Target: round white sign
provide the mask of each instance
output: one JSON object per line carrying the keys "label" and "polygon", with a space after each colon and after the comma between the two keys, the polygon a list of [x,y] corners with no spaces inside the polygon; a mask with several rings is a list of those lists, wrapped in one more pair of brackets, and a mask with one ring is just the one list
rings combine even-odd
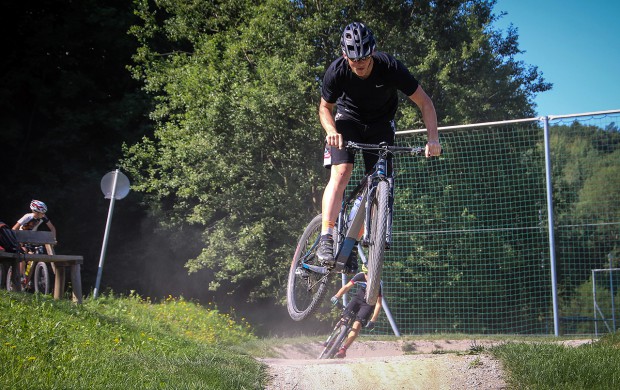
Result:
{"label": "round white sign", "polygon": [[116,185],[114,198],[118,200],[122,199],[127,196],[130,190],[130,184],[129,180],[126,175],[121,172],[117,170],[116,171],[112,171],[103,176],[101,183],[101,189],[106,199],[111,199],[114,188],[114,183],[116,178]]}

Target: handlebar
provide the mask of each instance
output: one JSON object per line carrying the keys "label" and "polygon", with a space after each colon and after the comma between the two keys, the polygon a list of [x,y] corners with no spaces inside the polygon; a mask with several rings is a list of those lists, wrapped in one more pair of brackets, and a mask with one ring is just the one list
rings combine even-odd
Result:
{"label": "handlebar", "polygon": [[370,150],[377,150],[389,152],[394,153],[411,153],[417,155],[421,155],[425,153],[425,147],[411,147],[391,146],[384,142],[379,144],[367,144],[348,141],[345,146],[347,149]]}

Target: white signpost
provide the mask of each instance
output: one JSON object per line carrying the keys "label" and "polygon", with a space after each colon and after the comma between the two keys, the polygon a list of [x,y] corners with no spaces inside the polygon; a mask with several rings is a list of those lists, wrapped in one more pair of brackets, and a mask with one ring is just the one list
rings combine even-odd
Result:
{"label": "white signpost", "polygon": [[104,195],[105,199],[111,199],[104,236],[103,241],[94,293],[94,298],[98,297],[100,284],[108,240],[114,205],[116,199],[120,200],[127,196],[130,190],[130,183],[127,177],[117,169],[114,171],[109,172],[101,179],[101,189]]}

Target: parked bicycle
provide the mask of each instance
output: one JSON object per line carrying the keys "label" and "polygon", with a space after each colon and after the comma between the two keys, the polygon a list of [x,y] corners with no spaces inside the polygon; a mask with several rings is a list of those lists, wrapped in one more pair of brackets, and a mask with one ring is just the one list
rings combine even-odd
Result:
{"label": "parked bicycle", "polygon": [[[28,261],[26,263],[25,272],[20,281],[20,286],[15,285],[13,278],[13,266],[8,267],[6,274],[6,287],[8,291],[32,291],[44,294],[50,294],[53,290],[51,272],[48,265],[44,262]],[[32,246],[25,249],[30,253],[46,254],[44,246]]]}
{"label": "parked bicycle", "polygon": [[368,283],[366,291],[366,301],[371,305],[375,305],[379,291],[385,250],[391,246],[391,208],[394,185],[393,177],[387,176],[387,159],[390,154],[405,153],[424,156],[424,147],[408,147],[390,146],[385,143],[377,144],[363,144],[349,141],[345,146],[350,149],[376,152],[379,158],[372,171],[364,176],[356,187],[344,198],[338,217],[334,237],[335,264],[321,264],[316,255],[321,230],[322,220],[321,213],[313,218],[299,239],[289,272],[287,291],[287,308],[292,319],[298,321],[305,319],[318,308],[327,291],[327,287],[332,277],[343,270],[363,228],[362,246],[368,250]]}

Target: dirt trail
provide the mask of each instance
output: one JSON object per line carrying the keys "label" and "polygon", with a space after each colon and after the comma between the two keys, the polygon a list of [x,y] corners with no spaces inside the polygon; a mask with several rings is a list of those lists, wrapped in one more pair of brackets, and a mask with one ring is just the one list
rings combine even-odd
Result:
{"label": "dirt trail", "polygon": [[270,383],[266,390],[341,390],[346,388],[375,390],[392,389],[505,389],[506,385],[501,364],[485,353],[470,353],[498,343],[490,341],[460,340],[420,341],[358,341],[350,348],[345,359],[316,360],[321,348],[319,343],[287,346],[276,349],[277,358],[259,359],[269,366]]}

